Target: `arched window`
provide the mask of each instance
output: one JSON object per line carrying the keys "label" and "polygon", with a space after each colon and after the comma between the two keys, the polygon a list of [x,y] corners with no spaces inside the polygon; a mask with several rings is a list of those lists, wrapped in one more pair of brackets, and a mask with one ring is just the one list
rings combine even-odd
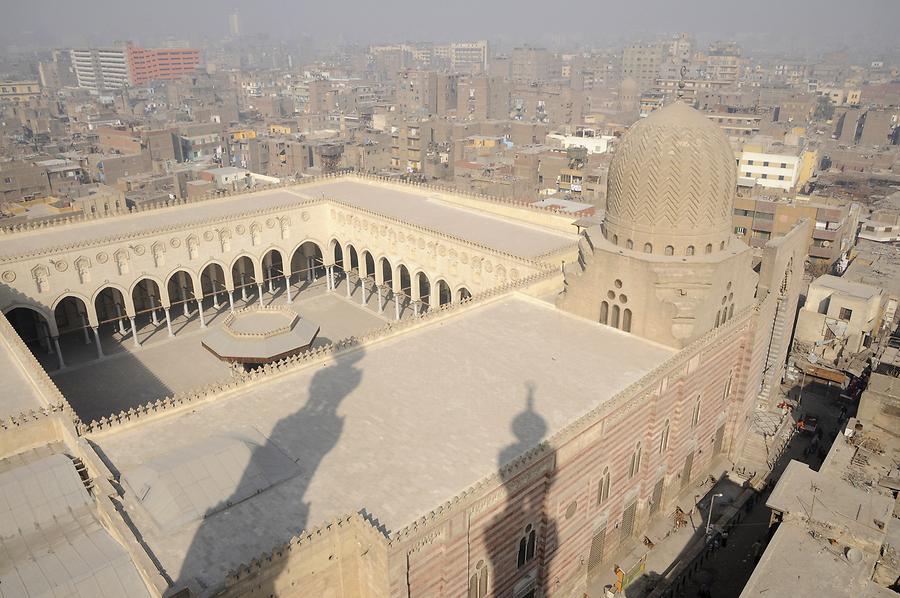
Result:
{"label": "arched window", "polygon": [[670,427],[670,422],[667,418],[664,423],[662,432],[660,437],[659,450],[660,455],[666,452],[668,446]]}
{"label": "arched window", "polygon": [[726,382],[723,395],[723,399],[727,401],[729,397],[732,385],[733,374],[733,370],[729,371],[729,376]]}
{"label": "arched window", "polygon": [[521,568],[534,557],[536,541],[536,532],[532,525],[533,524],[528,524],[525,529],[523,536],[520,538],[517,559],[517,567]]}
{"label": "arched window", "polygon": [[728,317],[729,321],[733,316],[734,310],[734,304],[731,304],[728,309]]}
{"label": "arched window", "polygon": [[707,244],[705,248],[705,253],[707,254],[711,254],[712,252],[712,244]]}
{"label": "arched window", "polygon": [[715,327],[719,327],[721,322],[721,311],[718,311],[716,316]]}
{"label": "arched window", "polygon": [[644,252],[649,254],[652,253],[652,244],[648,243],[645,243],[644,248]]}
{"label": "arched window", "polygon": [[613,244],[616,245],[618,245],[618,239],[617,235],[614,234],[611,239]]}
{"label": "arched window", "polygon": [[475,571],[470,578],[468,594],[468,598],[483,598],[487,595],[488,583],[488,569],[484,560],[479,560],[475,567]]}
{"label": "arched window", "polygon": [[610,494],[611,478],[609,467],[605,467],[599,483],[597,504],[600,505],[605,503],[608,499]]}
{"label": "arched window", "polygon": [[638,442],[632,454],[629,468],[629,472],[628,477],[632,478],[639,472],[641,463],[641,457],[642,449],[641,444],[642,443]]}
{"label": "arched window", "polygon": [[608,318],[609,306],[607,302],[603,301],[601,305],[599,322],[604,325],[608,323]]}
{"label": "arched window", "polygon": [[697,427],[700,421],[701,399],[698,395],[693,410],[691,423],[691,427],[693,428]]}
{"label": "arched window", "polygon": [[674,247],[670,245],[669,245],[665,247],[665,254],[666,256],[670,256],[674,255]]}
{"label": "arched window", "polygon": [[620,309],[618,305],[613,305],[611,313],[610,325],[615,328],[619,328],[619,321]]}
{"label": "arched window", "polygon": [[632,313],[630,309],[627,308],[623,310],[622,319],[622,330],[626,332],[631,332]]}
{"label": "arched window", "polygon": [[633,241],[630,239],[629,238],[626,242],[626,249],[630,250],[633,249]]}
{"label": "arched window", "polygon": [[725,241],[722,241],[720,244],[720,250],[724,250],[725,248]]}
{"label": "arched window", "polygon": [[688,256],[693,256],[695,252],[694,246],[693,245],[689,245],[686,249],[685,251],[685,255]]}

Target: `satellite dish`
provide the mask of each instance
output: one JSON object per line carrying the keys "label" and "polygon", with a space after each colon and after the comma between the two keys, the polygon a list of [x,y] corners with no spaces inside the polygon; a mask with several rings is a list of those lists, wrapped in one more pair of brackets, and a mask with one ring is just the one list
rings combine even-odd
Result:
{"label": "satellite dish", "polygon": [[860,563],[863,559],[863,555],[862,551],[856,548],[851,548],[847,549],[845,556],[850,563],[856,564]]}

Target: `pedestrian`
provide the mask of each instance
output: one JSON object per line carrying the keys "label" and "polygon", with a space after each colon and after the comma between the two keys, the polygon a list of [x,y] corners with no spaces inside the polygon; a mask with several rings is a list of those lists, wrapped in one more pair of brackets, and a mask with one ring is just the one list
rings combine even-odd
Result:
{"label": "pedestrian", "polygon": [[727,530],[723,530],[721,535],[721,539],[722,547],[727,547],[728,539],[729,534]]}
{"label": "pedestrian", "polygon": [[616,577],[615,588],[617,594],[622,592],[624,583],[624,571],[616,564],[614,567],[614,573]]}
{"label": "pedestrian", "polygon": [[762,543],[758,540],[752,544],[751,549],[751,555],[754,559],[754,563],[758,563],[761,557],[762,553]]}

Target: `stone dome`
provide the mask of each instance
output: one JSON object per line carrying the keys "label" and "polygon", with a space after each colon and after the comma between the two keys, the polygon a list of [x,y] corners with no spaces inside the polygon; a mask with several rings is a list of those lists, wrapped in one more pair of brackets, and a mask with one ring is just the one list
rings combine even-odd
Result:
{"label": "stone dome", "polygon": [[736,178],[735,158],[731,146],[719,127],[699,112],[681,102],[676,102],[655,112],[632,127],[618,145],[609,167],[605,237],[616,245],[639,252],[681,256],[717,252],[727,247],[732,236],[732,217]]}

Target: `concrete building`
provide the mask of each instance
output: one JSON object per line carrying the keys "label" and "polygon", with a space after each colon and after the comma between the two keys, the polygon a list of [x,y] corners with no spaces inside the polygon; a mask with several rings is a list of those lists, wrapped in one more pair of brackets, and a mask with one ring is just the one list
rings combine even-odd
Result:
{"label": "concrete building", "polygon": [[[781,377],[787,341],[772,330],[776,321],[790,328],[801,283],[804,233],[769,243],[755,272],[750,248],[732,236],[730,219],[736,178],[732,153],[722,132],[701,114],[677,102],[642,121],[626,134],[610,167],[607,220],[576,235],[570,214],[360,175],[326,176],[298,184],[0,235],[0,359],[4,367],[0,451],[16,484],[51,493],[33,504],[36,517],[7,516],[2,584],[28,594],[47,587],[63,593],[74,584],[59,563],[79,560],[82,578],[101,579],[115,566],[116,595],[385,597],[583,595],[590,584],[611,576],[612,559],[633,550],[653,517],[669,517],[682,494],[710,475],[722,475],[746,442],[746,422],[767,386]],[[199,342],[241,313],[265,320],[273,304],[321,324],[326,340],[305,354],[240,373],[210,355]],[[103,559],[77,559],[86,533],[106,547]],[[65,529],[65,550],[49,550],[42,530]],[[239,334],[267,338],[278,330],[259,324]],[[43,504],[69,506],[48,516]]]}
{"label": "concrete building", "polygon": [[456,73],[483,73],[487,71],[489,55],[489,46],[486,40],[466,42],[453,42],[447,48],[449,64],[452,71]]}
{"label": "concrete building", "polygon": [[859,205],[832,205],[818,201],[816,197],[797,196],[790,198],[774,198],[746,197],[739,195],[735,200],[733,222],[735,235],[752,247],[762,247],[771,239],[786,236],[803,219],[814,223],[809,232],[808,251],[810,261],[814,264],[821,264],[823,268],[830,267],[853,246],[855,230],[859,220]]}
{"label": "concrete building", "polygon": [[795,350],[804,354],[814,354],[819,358],[813,362],[842,369],[857,354],[871,346],[883,331],[885,310],[887,306],[887,296],[882,289],[865,284],[847,281],[831,275],[822,275],[810,284],[805,303],[798,314],[795,335]]}
{"label": "concrete building", "polygon": [[114,90],[129,86],[144,86],[152,81],[176,79],[196,72],[200,63],[200,55],[199,50],[188,48],[169,48],[147,49],[130,44],[99,48],[77,48],[71,50],[71,60],[78,86],[95,91]]}
{"label": "concrete building", "polygon": [[[893,588],[900,571],[897,552],[900,547],[900,530],[897,517],[893,515],[896,491],[892,481],[900,448],[896,433],[898,423],[895,409],[889,410],[898,398],[897,378],[892,377],[893,388],[885,386],[876,391],[881,397],[889,396],[887,405],[866,392],[860,402],[858,417],[845,422],[821,467],[816,471],[797,461],[791,461],[765,504],[772,510],[772,538],[741,594],[741,598],[763,598],[775,587],[784,595],[817,595],[852,598],[889,598],[895,595]],[[878,384],[880,380],[873,374],[873,381]]]}
{"label": "concrete building", "polygon": [[527,85],[542,84],[547,83],[559,77],[559,74],[554,71],[555,58],[547,49],[529,46],[521,46],[513,49],[511,57],[511,78],[513,83]]}
{"label": "concrete building", "polygon": [[41,93],[41,84],[37,81],[0,81],[0,102],[4,101],[17,102],[26,102],[31,99],[40,97]]}
{"label": "concrete building", "polygon": [[755,141],[751,139],[743,143],[736,154],[738,163],[739,186],[758,186],[789,191],[803,185],[806,181],[801,178],[801,173],[805,173],[806,180],[813,173],[802,166],[805,160],[815,165],[815,151],[809,156],[804,156],[806,149],[789,146],[780,143],[762,140]]}
{"label": "concrete building", "polygon": [[631,44],[624,49],[622,59],[622,79],[632,79],[637,82],[640,91],[649,91],[655,87],[660,67],[663,63],[667,48],[662,44]]}

